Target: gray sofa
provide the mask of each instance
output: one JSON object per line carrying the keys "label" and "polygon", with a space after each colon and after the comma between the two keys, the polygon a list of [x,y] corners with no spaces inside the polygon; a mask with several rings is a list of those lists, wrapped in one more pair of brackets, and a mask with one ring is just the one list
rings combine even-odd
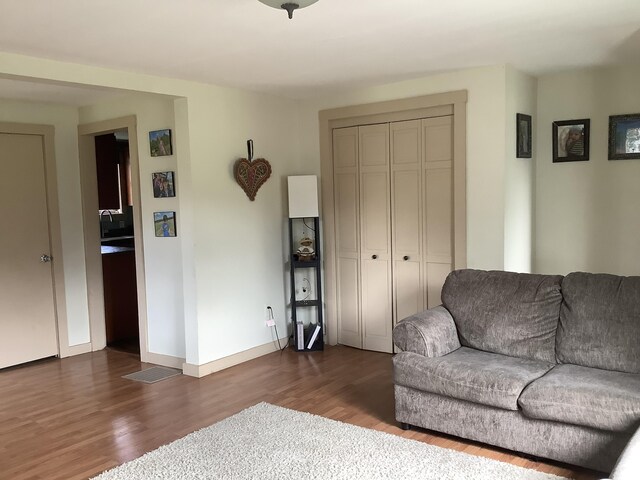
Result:
{"label": "gray sofa", "polygon": [[640,277],[623,277],[605,274],[572,273],[564,277],[495,271],[459,270],[448,275],[442,291],[442,305],[409,317],[398,323],[393,332],[394,343],[402,351],[393,357],[396,418],[405,427],[418,426],[537,456],[608,472],[640,424]]}

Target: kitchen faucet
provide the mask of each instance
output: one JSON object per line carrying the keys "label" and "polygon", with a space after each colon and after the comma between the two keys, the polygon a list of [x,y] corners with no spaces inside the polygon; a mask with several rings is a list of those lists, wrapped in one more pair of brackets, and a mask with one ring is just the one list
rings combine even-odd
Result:
{"label": "kitchen faucet", "polygon": [[101,237],[104,237],[108,230],[105,224],[103,224],[102,218],[105,213],[109,216],[109,221],[113,223],[113,217],[110,211],[111,210],[101,210],[99,214],[99,220],[101,227]]}

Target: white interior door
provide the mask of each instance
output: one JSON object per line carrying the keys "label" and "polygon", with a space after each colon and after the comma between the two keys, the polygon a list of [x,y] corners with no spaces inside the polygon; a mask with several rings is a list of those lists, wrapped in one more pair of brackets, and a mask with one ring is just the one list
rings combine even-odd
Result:
{"label": "white interior door", "polygon": [[2,219],[0,241],[0,368],[6,367],[58,354],[52,264],[47,261],[42,261],[40,257],[51,254],[47,207],[43,136],[0,133],[0,169],[4,181],[0,193],[0,215]]}

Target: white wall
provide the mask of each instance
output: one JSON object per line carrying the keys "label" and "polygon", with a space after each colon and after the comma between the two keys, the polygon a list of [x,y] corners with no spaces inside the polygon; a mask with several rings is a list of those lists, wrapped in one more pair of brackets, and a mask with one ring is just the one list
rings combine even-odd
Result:
{"label": "white wall", "polygon": [[[535,271],[545,273],[566,273],[578,270],[628,275],[640,275],[640,257],[638,250],[640,243],[640,160],[609,161],[607,149],[608,129],[608,115],[640,113],[640,94],[638,89],[639,67],[618,68],[584,70],[540,77],[538,83],[538,129],[536,179],[536,252]],[[590,160],[585,162],[552,163],[552,121],[591,118]]]}
{"label": "white wall", "polygon": [[[198,365],[273,342],[274,331],[265,326],[266,305],[273,307],[280,336],[286,337],[286,220],[286,176],[318,171],[318,159],[311,154],[299,155],[298,112],[294,101],[210,85],[10,54],[0,52],[0,74],[20,78],[72,83],[175,96],[172,115],[169,107],[157,99],[143,100],[137,94],[128,101],[118,100],[82,109],[82,123],[132,114],[137,115],[142,177],[167,166],[160,162],[169,161],[176,166],[177,183],[178,237],[174,239],[156,239],[145,233],[145,255],[150,322],[149,329],[149,346],[152,352],[186,358],[187,363]],[[259,191],[255,202],[250,202],[233,178],[232,167],[237,158],[246,157],[246,141],[249,137],[255,141],[255,154],[271,161],[273,176]],[[146,131],[176,125],[176,153],[173,159],[147,159]],[[143,189],[143,222],[150,222],[158,201],[148,198]],[[71,179],[79,190],[78,172]],[[81,227],[72,233],[81,241]],[[85,274],[83,268],[73,272],[80,277]],[[82,224],[79,209],[74,220]],[[177,280],[180,267],[183,273],[181,282]],[[183,302],[182,308],[177,304],[180,296]],[[166,280],[176,273],[176,280]],[[77,165],[77,150],[73,159]]]}
{"label": "white wall", "polygon": [[506,78],[504,66],[471,69],[430,76],[413,80],[349,91],[325,97],[302,101],[300,105],[301,147],[303,158],[313,161],[316,171],[307,173],[319,173],[319,144],[318,111],[326,109],[459,90],[468,90],[467,120],[467,262],[469,267],[487,269],[502,269],[504,264],[504,200],[505,152]]}
{"label": "white wall", "polygon": [[[288,249],[287,224],[287,193],[286,176],[301,172],[313,173],[316,164],[305,165],[297,153],[296,105],[294,101],[230,89],[205,88],[193,91],[188,103],[191,167],[191,189],[193,212],[194,265],[198,326],[198,355],[188,354],[187,363],[202,364],[273,341],[273,332],[265,326],[267,304],[273,308],[280,337],[286,337],[286,290],[287,278],[286,261]],[[259,189],[255,201],[251,202],[233,178],[233,165],[237,159],[247,157],[246,142],[249,138],[254,140],[254,158],[266,158],[272,166],[272,177]]]}
{"label": "white wall", "polygon": [[532,158],[516,158],[516,140],[517,134],[516,114],[520,113],[532,116],[533,139],[537,138],[536,131],[536,110],[537,82],[535,78],[518,71],[511,67],[506,68],[506,108],[505,167],[504,190],[505,194],[504,207],[504,269],[509,271],[532,272],[533,249],[535,162],[536,154],[535,145],[531,144],[533,148]]}
{"label": "white wall", "polygon": [[58,193],[62,243],[69,346],[73,346],[88,343],[90,338],[84,252],[84,243],[82,233],[82,213],[80,192],[77,135],[78,115],[77,108],[38,103],[25,102],[0,99],[0,121],[53,125],[55,129],[55,152],[57,168]]}

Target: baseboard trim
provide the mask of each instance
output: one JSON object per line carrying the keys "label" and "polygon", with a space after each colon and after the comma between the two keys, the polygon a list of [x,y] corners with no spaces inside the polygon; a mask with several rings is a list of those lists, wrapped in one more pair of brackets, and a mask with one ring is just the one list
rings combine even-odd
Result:
{"label": "baseboard trim", "polygon": [[59,357],[63,358],[92,352],[92,343],[90,342],[88,343],[71,346],[61,347]]}
{"label": "baseboard trim", "polygon": [[[197,365],[186,363],[182,365],[183,374],[194,377],[200,378],[213,373],[265,355],[279,350],[278,342],[272,342],[262,345],[201,365]],[[288,337],[279,339],[284,344],[288,339]]]}
{"label": "baseboard trim", "polygon": [[183,369],[184,358],[176,357],[171,356],[157,353],[148,352],[141,356],[141,361],[145,363],[150,363],[162,366],[179,369]]}

